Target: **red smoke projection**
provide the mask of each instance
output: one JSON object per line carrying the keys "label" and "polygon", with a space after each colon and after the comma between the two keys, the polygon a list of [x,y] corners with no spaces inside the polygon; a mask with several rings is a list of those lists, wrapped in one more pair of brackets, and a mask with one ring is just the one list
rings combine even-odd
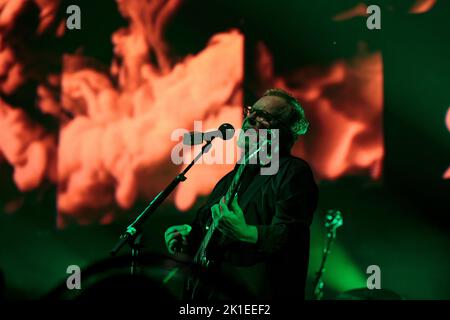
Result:
{"label": "red smoke projection", "polygon": [[[397,6],[400,5],[400,7],[406,4],[407,12],[413,14],[419,14],[424,13],[430,10],[436,4],[436,0],[415,0],[408,3],[392,3],[388,4],[389,10],[398,10]],[[334,21],[341,21],[353,18],[354,17],[363,17],[368,16],[367,12],[368,4],[362,3],[357,4],[353,7],[337,14],[333,18]]]}
{"label": "red smoke projection", "polygon": [[382,117],[383,94],[382,89],[382,63],[381,54],[375,53],[354,58],[350,61],[338,61],[324,70],[318,71],[313,68],[298,71],[293,80],[276,79],[276,83],[288,88],[304,102],[312,124],[309,137],[294,150],[299,154],[304,156],[315,168],[318,178],[335,179],[345,174],[368,173],[375,179],[380,177],[383,154]]}
{"label": "red smoke projection", "polygon": [[[60,211],[60,225],[64,224],[64,217],[74,217],[79,223],[88,223],[99,219],[103,224],[114,220],[116,206],[124,210],[130,209],[137,199],[152,199],[181,169],[171,163],[171,150],[177,142],[170,139],[172,131],[178,128],[193,129],[194,121],[203,120],[205,130],[217,128],[225,120],[236,127],[240,127],[242,101],[241,86],[243,75],[243,37],[237,30],[215,35],[204,50],[177,63],[173,63],[168,54],[168,46],[161,37],[162,29],[171,12],[177,8],[172,3],[136,1],[119,1],[120,12],[129,19],[129,26],[112,34],[115,58],[110,75],[118,79],[118,86],[114,87],[107,75],[83,64],[82,57],[68,57],[62,77],[62,101],[77,116],[61,129],[58,168],[58,180],[61,187],[58,199],[58,207]],[[175,203],[178,208],[188,209],[198,196],[208,194],[218,179],[231,169],[227,166],[204,166],[195,167],[188,175],[188,182],[179,186],[176,191]],[[151,63],[149,58],[151,51],[157,57],[157,66]]]}
{"label": "red smoke projection", "polygon": [[[352,59],[336,61],[328,66],[310,66],[291,71],[288,75],[276,75],[273,70],[273,58],[264,44],[259,44],[258,70],[263,87],[280,87],[292,93],[302,104],[311,124],[308,134],[294,146],[294,154],[301,156],[313,166],[316,178],[321,179],[336,179],[347,174],[368,174],[375,179],[380,178],[382,170],[382,162],[384,153],[382,127],[383,87],[383,66],[380,52],[370,53],[365,50],[363,44],[360,45],[360,53]],[[367,16],[367,4],[362,3],[335,15],[332,19],[337,22],[360,16]],[[408,9],[408,13],[419,14],[428,11],[434,6],[436,0],[417,0]]]}
{"label": "red smoke projection", "polygon": [[[260,50],[260,71],[267,86],[281,87],[291,92],[301,101],[310,120],[311,124],[310,130],[307,136],[299,141],[294,148],[294,153],[306,159],[313,166],[317,179],[335,179],[347,174],[368,174],[375,179],[380,178],[382,170],[382,163],[384,151],[382,129],[383,83],[383,70],[381,52],[367,53],[362,46],[360,52],[354,59],[337,61],[327,67],[312,66],[293,71],[287,76],[280,76],[273,73],[271,55],[262,44]],[[352,8],[335,15],[333,20],[338,22],[360,16],[367,16],[367,5],[361,3]],[[423,13],[431,9],[435,4],[436,0],[419,0],[414,2],[408,11],[413,14]]]}
{"label": "red smoke projection", "polygon": [[[37,123],[33,122],[22,109],[14,109],[2,100],[0,106],[0,156],[14,166],[14,181],[23,192],[38,187],[46,177],[58,185],[58,226],[63,227],[71,221],[83,224],[98,221],[102,223],[111,222],[117,213],[130,208],[137,199],[151,199],[181,170],[181,166],[172,165],[170,157],[172,148],[177,142],[170,139],[172,131],[178,128],[193,129],[194,121],[203,120],[204,130],[215,129],[223,122],[228,122],[239,128],[241,123],[243,64],[243,37],[237,30],[213,36],[206,47],[198,54],[185,57],[182,61],[171,59],[169,44],[165,43],[162,34],[163,29],[181,1],[117,1],[119,11],[129,22],[128,27],[115,31],[111,36],[115,58],[107,73],[93,66],[90,57],[66,54],[62,58],[62,73],[53,78],[51,74],[38,86],[39,108],[45,113],[49,113],[62,120],[56,149],[57,134],[50,135]],[[60,1],[7,1],[2,4],[0,18],[3,36],[15,31],[17,22],[30,8],[37,11],[40,23],[35,30],[26,30],[27,34],[61,36],[65,31],[65,21],[55,21],[55,13],[60,5]],[[232,166],[216,166],[199,165],[188,173],[189,183],[179,185],[173,198],[178,208],[188,209],[198,196],[208,194],[214,185]],[[27,61],[6,43],[0,54],[1,93],[12,94],[21,85],[30,80],[30,76],[24,72]],[[53,99],[48,84],[61,87],[60,99]],[[149,61],[153,54],[157,63]],[[10,40],[21,36],[19,31]],[[68,119],[64,114],[71,114],[74,118]],[[116,79],[118,84],[113,84],[111,79]]]}
{"label": "red smoke projection", "polygon": [[55,183],[57,182],[56,165],[56,142],[55,137],[47,133],[38,125],[31,121],[23,110],[13,108],[0,100],[0,162],[4,159],[14,167],[14,181],[21,192],[29,191],[38,187],[45,178]]}
{"label": "red smoke projection", "polygon": [[[55,14],[58,4],[54,1],[39,1],[35,3],[24,1],[1,1],[0,6],[0,90],[2,97],[13,94],[22,86],[31,81],[39,82],[37,88],[35,106],[45,114],[58,114],[58,97],[53,93],[59,82],[59,76],[39,66],[36,59],[42,59],[40,63],[52,58],[43,51],[25,54],[28,44],[25,40],[29,35],[27,30],[16,31],[20,23],[21,14],[34,7],[41,12],[41,18],[35,30],[30,32],[35,40],[39,41],[45,33],[52,29],[58,29],[55,23]],[[5,160],[14,168],[13,179],[18,189],[23,192],[29,191],[39,187],[45,179],[57,184],[56,157],[56,134],[48,131],[28,115],[22,108],[27,107],[22,105],[11,105],[0,97],[0,165]]]}
{"label": "red smoke projection", "polygon": [[308,134],[297,143],[294,148],[294,153],[304,158],[311,164],[318,179],[335,179],[346,174],[362,173],[369,174],[373,178],[379,178],[381,174],[381,166],[383,154],[382,119],[382,62],[380,53],[368,54],[363,54],[349,61],[337,61],[327,67],[312,66],[295,70],[286,76],[274,75],[272,57],[262,42],[259,46],[259,72],[264,82],[263,86],[284,88],[298,98],[301,102],[310,121],[311,125]]}

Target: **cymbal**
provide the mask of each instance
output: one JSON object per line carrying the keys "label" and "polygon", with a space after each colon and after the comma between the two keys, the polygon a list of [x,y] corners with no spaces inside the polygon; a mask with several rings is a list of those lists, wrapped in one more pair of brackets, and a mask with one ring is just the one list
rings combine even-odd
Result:
{"label": "cymbal", "polygon": [[402,300],[403,298],[398,294],[391,290],[385,289],[373,289],[371,290],[367,288],[359,288],[346,291],[340,294],[336,298],[336,300]]}

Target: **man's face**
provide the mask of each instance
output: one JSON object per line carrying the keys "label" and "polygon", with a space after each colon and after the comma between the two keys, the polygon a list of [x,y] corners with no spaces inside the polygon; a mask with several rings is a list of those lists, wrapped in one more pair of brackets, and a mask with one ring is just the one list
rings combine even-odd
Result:
{"label": "man's face", "polygon": [[255,102],[249,111],[244,119],[241,132],[239,136],[238,142],[238,146],[242,148],[248,147],[248,138],[246,142],[246,140],[243,133],[249,129],[253,129],[257,131],[260,129],[271,129],[276,128],[276,124],[277,120],[283,118],[283,114],[287,112],[288,107],[286,103],[283,98],[275,96],[264,96]]}

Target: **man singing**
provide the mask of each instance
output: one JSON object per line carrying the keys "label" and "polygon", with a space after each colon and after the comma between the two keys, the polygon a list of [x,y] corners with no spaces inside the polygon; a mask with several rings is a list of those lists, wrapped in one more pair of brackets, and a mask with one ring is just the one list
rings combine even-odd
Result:
{"label": "man singing", "polygon": [[[223,198],[231,183],[239,165],[219,181],[213,190],[204,206],[198,210],[195,218],[191,225],[172,226],[165,231],[165,243],[170,253],[185,252],[195,254],[206,232],[206,228],[212,219],[216,220],[219,232],[227,239],[219,269],[221,275],[231,283],[237,283],[237,288],[231,298],[246,296],[255,299],[304,299],[305,283],[308,267],[310,233],[309,229],[318,200],[318,190],[310,167],[306,161],[291,155],[290,151],[298,136],[305,134],[308,128],[308,123],[303,110],[298,101],[285,91],[278,89],[270,89],[251,106],[244,108],[243,132],[250,129],[279,129],[279,170],[273,175],[261,175],[261,164],[248,164],[241,178],[237,195],[229,207],[224,203]],[[246,147],[246,140],[241,133],[237,144],[242,148]],[[209,294],[208,298],[215,299],[223,298],[221,294]]]}

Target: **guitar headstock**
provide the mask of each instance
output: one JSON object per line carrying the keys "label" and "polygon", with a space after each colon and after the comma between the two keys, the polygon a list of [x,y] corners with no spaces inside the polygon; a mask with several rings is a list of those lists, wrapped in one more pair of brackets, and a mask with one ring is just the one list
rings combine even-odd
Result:
{"label": "guitar headstock", "polygon": [[343,219],[342,214],[339,210],[331,209],[327,211],[325,226],[327,230],[327,236],[330,237],[332,236],[335,237],[336,231],[336,229],[343,225]]}
{"label": "guitar headstock", "polygon": [[259,161],[264,165],[268,164],[271,160],[273,153],[278,152],[279,150],[279,129],[260,129],[257,134],[256,138],[254,138],[254,143],[250,147],[245,160],[246,163],[249,163],[251,159],[257,158],[257,155],[259,155]]}

